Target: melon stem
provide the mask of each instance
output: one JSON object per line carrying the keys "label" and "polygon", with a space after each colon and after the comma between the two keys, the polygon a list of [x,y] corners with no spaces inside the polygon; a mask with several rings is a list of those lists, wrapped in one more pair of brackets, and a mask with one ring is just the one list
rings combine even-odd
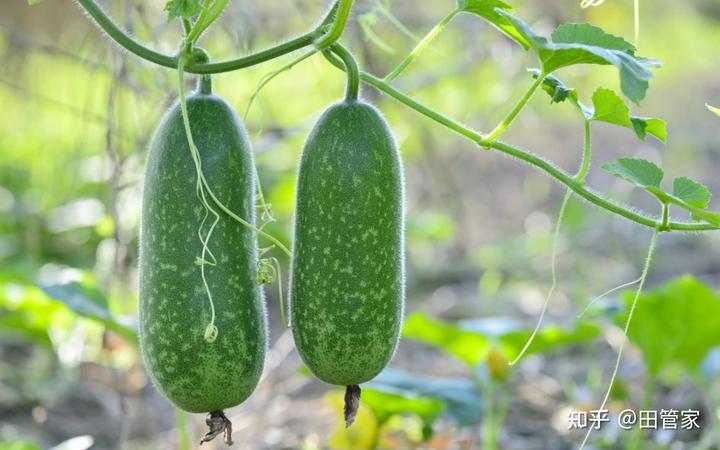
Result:
{"label": "melon stem", "polygon": [[351,426],[355,419],[360,405],[361,389],[358,385],[347,385],[344,400],[344,416],[346,425],[346,429]]}
{"label": "melon stem", "polygon": [[220,434],[224,434],[224,441],[226,445],[230,446],[233,444],[232,437],[232,423],[226,416],[222,410],[218,411],[214,411],[209,413],[206,419],[206,423],[209,429],[207,433],[203,437],[200,442],[200,445],[211,441]]}

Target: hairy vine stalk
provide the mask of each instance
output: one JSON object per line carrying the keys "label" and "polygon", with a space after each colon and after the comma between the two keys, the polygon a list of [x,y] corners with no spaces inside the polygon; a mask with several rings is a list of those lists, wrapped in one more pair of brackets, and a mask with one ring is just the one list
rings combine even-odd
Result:
{"label": "hairy vine stalk", "polygon": [[355,101],[359,98],[360,72],[357,63],[351,52],[338,43],[334,43],[325,54],[332,53],[342,60],[347,77],[345,100],[349,102]]}
{"label": "hairy vine stalk", "polygon": [[[193,63],[184,68],[186,72],[198,74],[213,74],[229,72],[263,63],[300,49],[314,45],[318,39],[324,36],[325,27],[328,21],[346,23],[349,15],[350,9],[347,5],[352,3],[352,0],[339,0],[337,9],[333,8],[319,25],[304,34],[273,47],[242,57],[221,62]],[[96,23],[114,42],[142,59],[167,68],[177,69],[179,62],[179,56],[169,56],[151,49],[138,42],[118,26],[94,0],[77,0],[78,4],[91,16]],[[333,43],[324,38],[320,43],[326,47]],[[334,39],[339,38],[336,31],[332,35]]]}
{"label": "hairy vine stalk", "polygon": [[353,4],[353,0],[338,0],[337,5],[337,11],[329,31],[315,42],[316,47],[322,50],[327,48],[337,41],[340,38],[344,31],[349,18],[349,15]]}

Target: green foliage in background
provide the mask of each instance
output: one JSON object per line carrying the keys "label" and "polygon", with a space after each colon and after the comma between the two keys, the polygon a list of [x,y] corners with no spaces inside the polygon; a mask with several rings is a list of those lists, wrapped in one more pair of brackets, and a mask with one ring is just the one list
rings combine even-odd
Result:
{"label": "green foliage in background", "polygon": [[[711,349],[720,345],[720,296],[707,285],[688,275],[666,283],[639,298],[634,320],[629,329],[629,338],[641,351],[649,372],[654,374],[677,365],[693,373],[697,373],[701,363]],[[622,298],[628,303],[632,300],[629,293]],[[617,317],[617,323],[623,323],[625,316],[621,315]]]}
{"label": "green foliage in background", "polygon": [[[496,330],[486,322],[465,321],[457,324],[435,320],[421,313],[414,313],[406,319],[403,333],[404,337],[420,341],[438,348],[458,358],[472,368],[487,358],[493,345],[499,347],[507,358],[513,358],[521,349],[532,331],[515,326],[503,326]],[[528,350],[529,353],[545,353],[567,346],[592,340],[599,334],[600,328],[596,325],[585,322],[579,322],[575,329],[568,330],[553,326],[547,327],[538,334]]]}

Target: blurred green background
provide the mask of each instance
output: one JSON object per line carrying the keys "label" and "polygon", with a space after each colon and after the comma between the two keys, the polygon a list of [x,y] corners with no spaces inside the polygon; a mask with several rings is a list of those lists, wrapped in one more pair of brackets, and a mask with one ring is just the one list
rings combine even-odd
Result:
{"label": "blurred green background", "polygon": [[[572,199],[558,248],[559,284],[546,320],[551,326],[519,366],[505,367],[534,323],[550,282],[550,237],[564,188],[521,163],[480,148],[367,87],[362,95],[383,110],[395,134],[405,162],[408,284],[406,335],[389,370],[369,388],[357,425],[345,432],[340,425],[340,394],[302,373],[290,334],[280,325],[276,287],[267,287],[272,336],[265,377],[251,400],[231,411],[237,448],[448,449],[497,448],[519,450],[576,448],[583,435],[568,429],[568,411],[599,406],[616,353],[626,296],[610,296],[581,321],[576,317],[590,299],[610,288],[638,277],[651,232]],[[137,237],[146,147],[157,121],[176,97],[175,72],[147,64],[113,46],[70,0],[48,0],[29,8],[24,0],[0,1],[0,356],[0,449],[175,449],[179,444],[174,409],[149,384],[136,350]],[[718,449],[719,418],[720,328],[720,233],[662,235],[631,339],[610,410],[642,407],[701,410],[702,429],[646,432],[643,449]],[[601,124],[593,125],[594,160],[589,185],[653,214],[654,200],[596,168],[621,156],[643,157],[663,165],[667,178],[686,174],[720,192],[720,119],[707,111],[705,103],[720,105],[719,50],[720,0],[643,0],[639,51],[663,61],[646,99],[632,113],[668,120],[669,144],[637,140],[632,131]],[[526,70],[536,61],[479,18],[461,14],[394,85],[423,102],[483,132],[493,128],[532,81]],[[275,78],[259,95],[246,117],[263,188],[278,220],[267,229],[289,243],[297,160],[305,137],[320,112],[343,95],[344,75],[317,55]],[[383,76],[455,5],[449,0],[418,2],[358,0],[344,39],[366,71]],[[265,47],[311,28],[328,6],[319,1],[257,2],[235,0],[202,42],[217,61]],[[568,104],[553,105],[541,92],[502,138],[535,151],[572,172],[580,160],[583,127]],[[632,0],[609,0],[597,8],[584,9],[574,0],[516,0],[514,12],[547,35],[558,23],[588,21],[629,39],[633,36]],[[181,33],[177,23],[167,24],[162,1],[101,1],[118,23],[152,47],[172,54]],[[243,115],[261,77],[291,60],[286,58],[215,78],[215,90]],[[618,90],[616,69],[583,66],[558,73],[587,102],[598,85]],[[609,425],[592,439],[596,448],[633,448],[638,436]],[[193,442],[203,432],[204,417],[189,418]]]}

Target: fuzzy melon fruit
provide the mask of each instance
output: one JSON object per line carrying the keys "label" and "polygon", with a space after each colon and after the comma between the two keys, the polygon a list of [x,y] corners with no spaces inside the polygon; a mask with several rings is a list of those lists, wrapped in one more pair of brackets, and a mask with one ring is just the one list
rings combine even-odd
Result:
{"label": "fuzzy melon fruit", "polygon": [[290,299],[292,331],[299,354],[306,365],[319,379],[331,384],[349,386],[359,394],[358,385],[374,378],[391,360],[397,345],[402,323],[404,299],[404,254],[403,182],[401,160],[391,131],[378,110],[363,101],[345,101],[328,108],[316,123],[304,146],[298,173]]}
{"label": "fuzzy melon fruit", "polygon": [[[254,231],[238,223],[218,209],[220,220],[208,244],[217,261],[215,266],[204,267],[216,314],[217,338],[211,342],[205,339],[205,330],[211,319],[211,308],[196,260],[203,253],[198,231],[205,212],[196,194],[196,171],[184,129],[180,106],[176,104],[165,115],[151,142],[146,171],[140,237],[140,290],[139,295],[140,337],[144,362],[155,385],[176,406],[188,412],[222,414],[222,410],[242,403],[255,389],[263,369],[267,329],[262,288],[255,283],[258,256]],[[226,207],[254,225],[255,180],[253,159],[247,133],[233,108],[220,98],[210,93],[206,81],[205,90],[187,96],[188,115],[194,140],[199,151],[204,174],[213,192]]]}

